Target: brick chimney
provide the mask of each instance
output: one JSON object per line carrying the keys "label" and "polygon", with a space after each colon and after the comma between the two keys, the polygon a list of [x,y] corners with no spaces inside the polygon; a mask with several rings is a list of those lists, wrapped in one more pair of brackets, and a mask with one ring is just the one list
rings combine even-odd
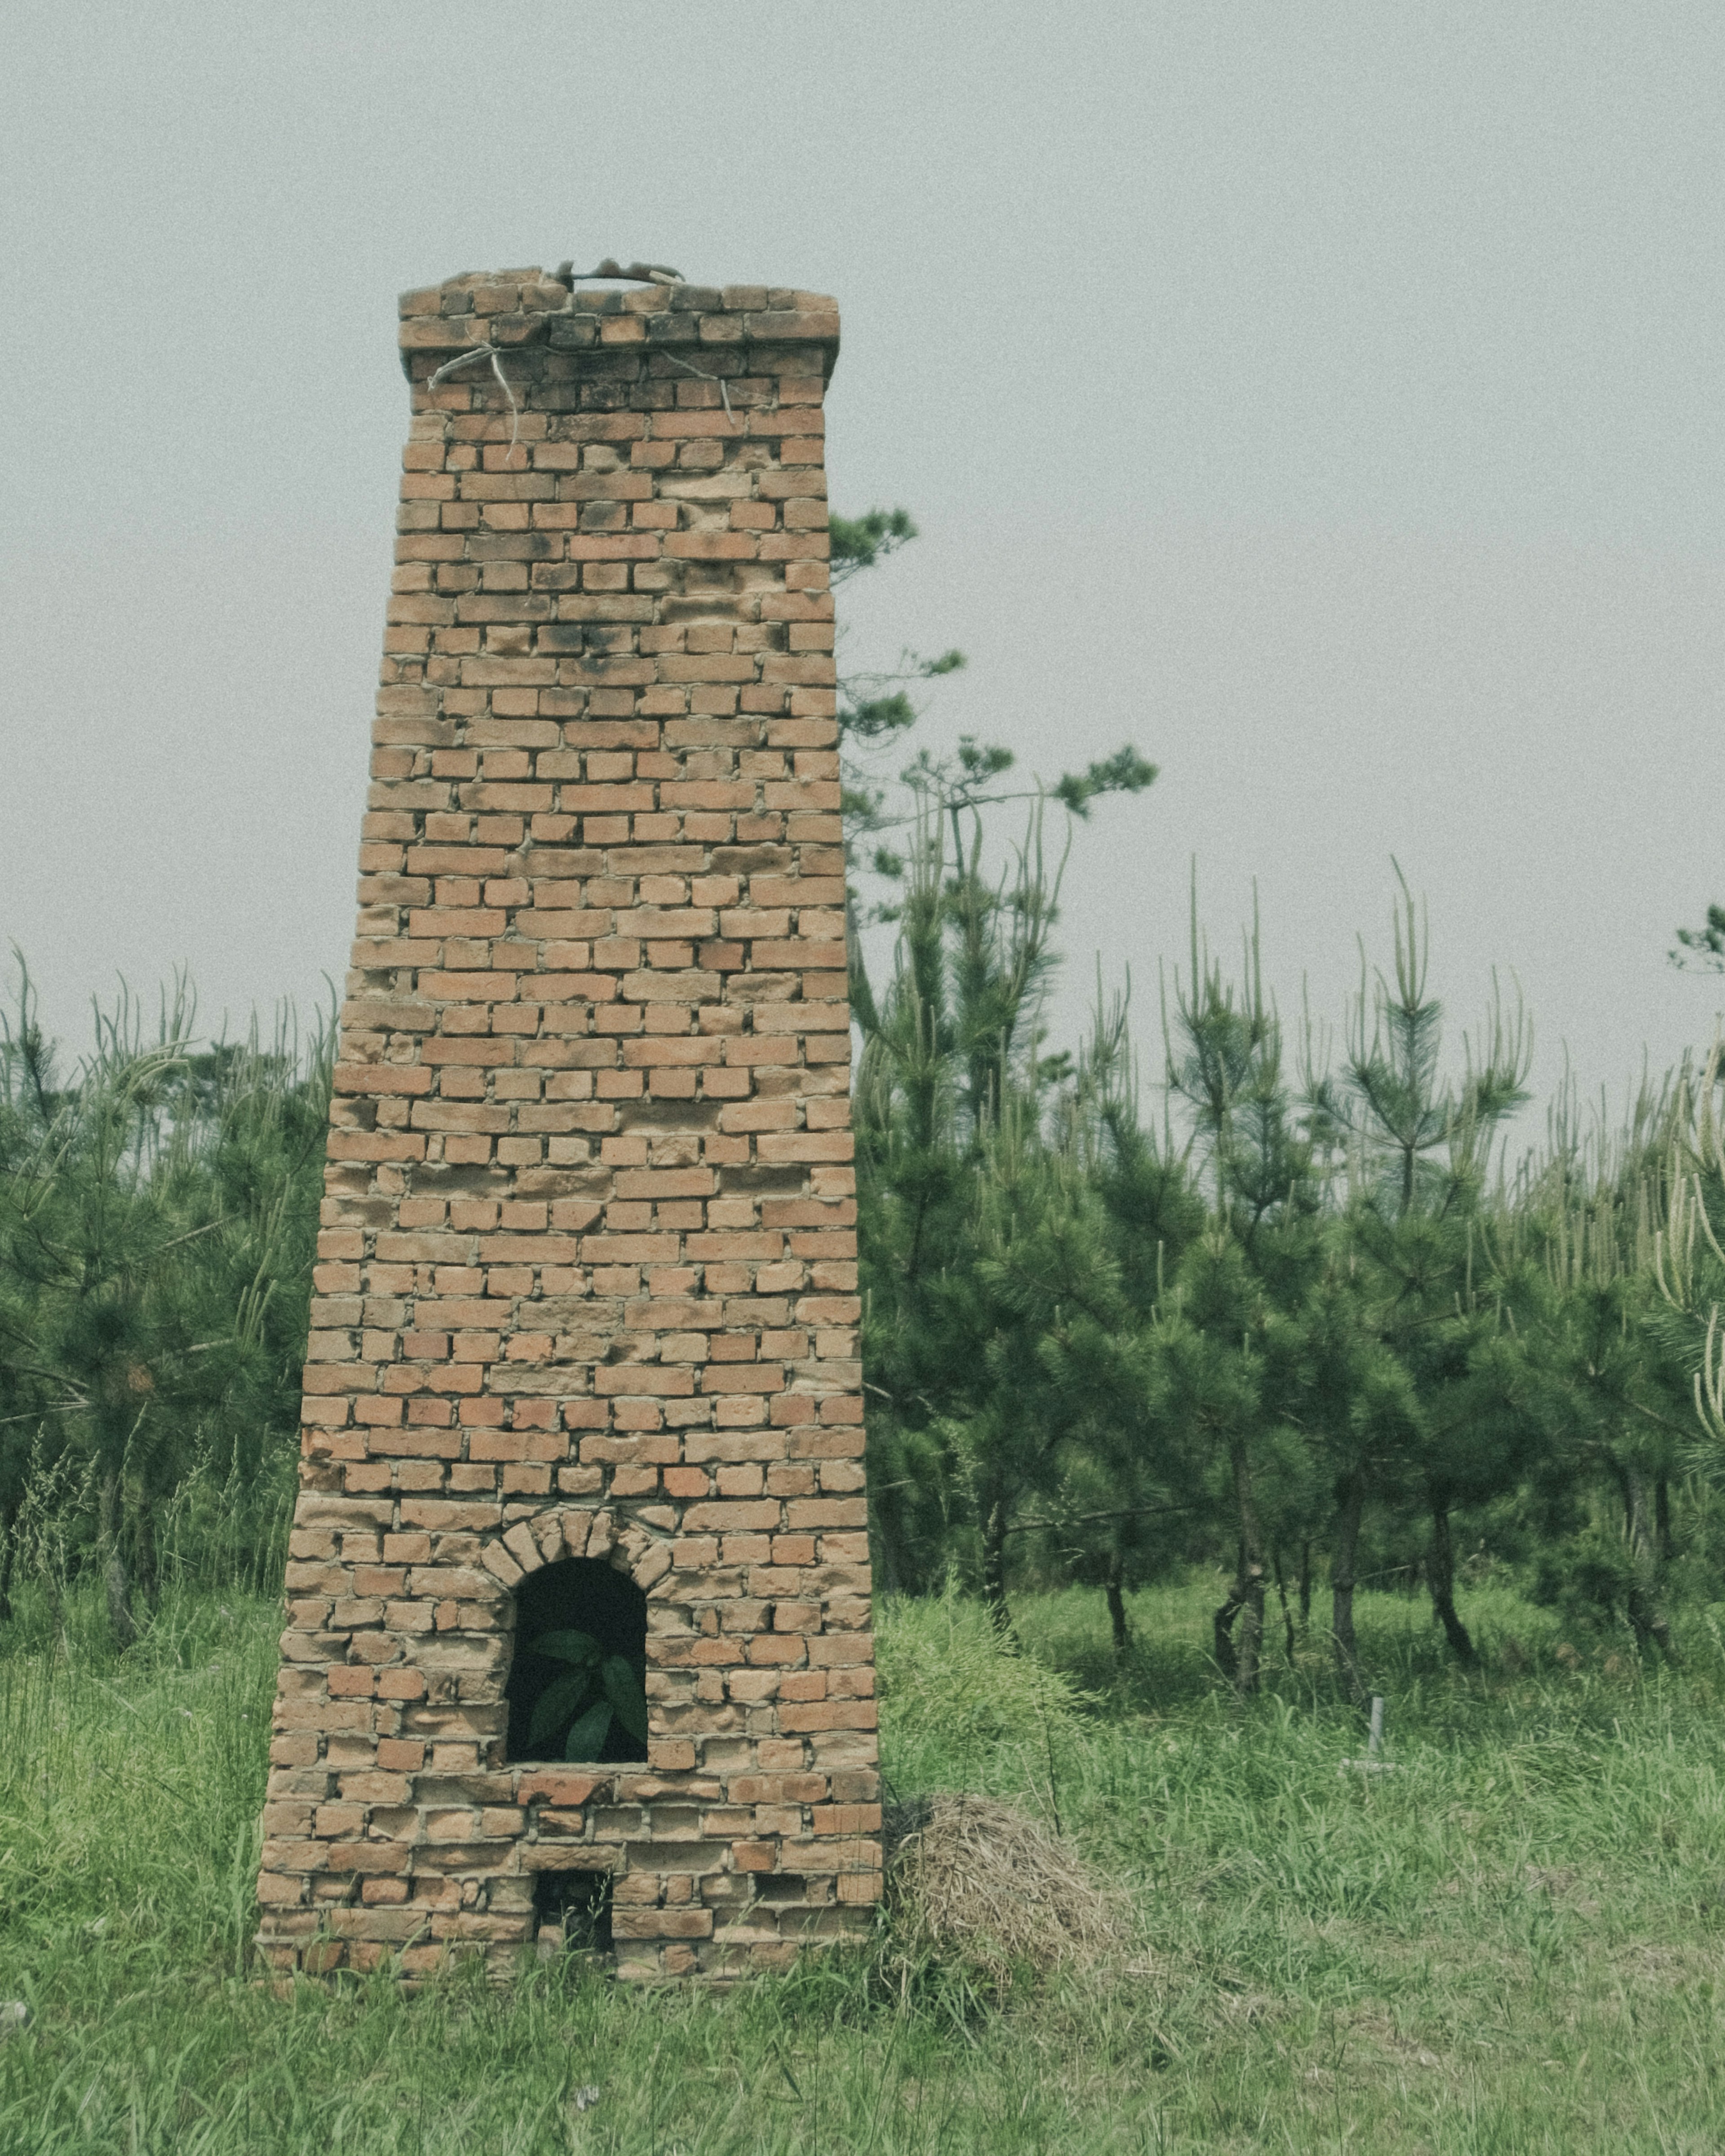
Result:
{"label": "brick chimney", "polygon": [[[771,287],[570,286],[531,269],[462,276],[403,298],[399,341],[413,400],[360,875],[357,936],[341,1014],[259,1892],[262,1952],[280,1969],[397,1964],[409,1974],[470,1949],[503,1972],[587,1880],[602,1892],[623,1974],[738,1974],[869,1925],[880,1869],[849,1101],[850,1040],[822,400],[839,336],[831,299]],[[567,1758],[563,1736],[522,1738],[535,1665],[516,1606],[582,1614],[623,1596],[644,1614],[644,1743],[614,1727],[599,1758]]]}

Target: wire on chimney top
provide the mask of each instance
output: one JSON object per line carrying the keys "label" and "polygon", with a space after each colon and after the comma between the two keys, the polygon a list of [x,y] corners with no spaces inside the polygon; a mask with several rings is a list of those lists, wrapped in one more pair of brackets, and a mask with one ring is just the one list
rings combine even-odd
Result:
{"label": "wire on chimney top", "polygon": [[728,387],[723,378],[698,367],[673,352],[663,350],[659,356],[701,377],[717,383],[721,389],[721,399],[727,419],[734,429],[741,425],[732,410],[728,394]]}
{"label": "wire on chimney top", "polygon": [[435,387],[444,377],[475,358],[490,357],[493,371],[507,401],[512,415],[510,454],[511,460],[518,437],[520,408],[501,369],[498,346],[487,343],[459,355],[437,369],[428,379],[427,389]]}
{"label": "wire on chimney top", "polygon": [[[428,391],[458,368],[475,359],[489,357],[494,372],[509,404],[512,416],[510,449],[511,459],[518,437],[520,408],[500,365],[499,347],[489,343],[465,352],[438,368],[427,380]],[[698,367],[670,351],[662,351],[657,355],[696,376],[716,383],[720,388],[721,401],[727,420],[734,429],[742,425],[732,408],[725,379]]]}
{"label": "wire on chimney top", "polygon": [[592,271],[577,273],[571,259],[558,264],[555,275],[558,280],[572,287],[573,283],[596,278],[672,285],[686,281],[681,273],[668,265],[636,262],[621,267],[614,258],[607,257]]}

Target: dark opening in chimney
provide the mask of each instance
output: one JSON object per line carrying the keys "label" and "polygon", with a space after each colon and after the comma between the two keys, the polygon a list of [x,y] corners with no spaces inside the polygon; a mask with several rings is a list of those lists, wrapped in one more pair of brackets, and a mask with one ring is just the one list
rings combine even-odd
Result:
{"label": "dark opening in chimney", "polygon": [[603,1560],[568,1558],[526,1576],[516,1589],[514,1654],[506,1691],[508,1710],[507,1753],[511,1761],[575,1761],[585,1763],[644,1761],[648,1756],[645,1697],[646,1597],[629,1577]]}

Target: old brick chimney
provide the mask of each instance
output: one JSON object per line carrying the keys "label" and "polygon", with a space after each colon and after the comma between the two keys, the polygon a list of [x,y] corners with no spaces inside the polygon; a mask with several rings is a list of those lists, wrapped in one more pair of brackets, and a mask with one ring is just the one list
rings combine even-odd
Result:
{"label": "old brick chimney", "polygon": [[[399,341],[413,394],[352,964],[341,1024],[259,1893],[262,1952],[279,1969],[424,1968],[467,1948],[504,1969],[585,1876],[608,1885],[611,1929],[624,1974],[736,1974],[869,1924],[881,1877],[848,1102],[850,1049],[822,402],[839,332],[831,299],[769,287],[575,286],[534,270],[465,275],[403,298]],[[567,1625],[644,1625],[645,1743],[609,1738],[598,1759],[531,1757],[516,1614],[533,1598]]]}

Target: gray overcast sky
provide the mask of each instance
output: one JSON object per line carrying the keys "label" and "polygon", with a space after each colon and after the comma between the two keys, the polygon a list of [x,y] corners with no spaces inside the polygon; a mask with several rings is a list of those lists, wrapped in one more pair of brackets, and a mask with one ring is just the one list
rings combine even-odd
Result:
{"label": "gray overcast sky", "polygon": [[395,292],[466,269],[641,254],[703,280],[793,282],[839,295],[845,346],[829,404],[834,500],[909,505],[926,536],[854,595],[850,658],[962,644],[973,665],[932,698],[932,739],[985,732],[1048,777],[1132,737],[1164,771],[1150,796],[1100,810],[1068,876],[1060,1028],[1077,1025],[1095,975],[1132,973],[1150,1046],[1158,959],[1183,952],[1190,858],[1213,938],[1228,947],[1259,880],[1271,978],[1335,1019],[1358,973],[1357,932],[1385,956],[1393,854],[1431,906],[1435,979],[1461,1024],[1502,966],[1524,986],[1549,1085],[1563,1050],[1594,1087],[1710,1035],[1722,984],[1666,967],[1671,929],[1725,893],[1714,798],[1724,636],[1719,358],[1725,302],[1725,12],[1707,4],[1185,0],[1185,4],[575,5],[12,3],[0,139],[8,316],[0,607],[0,932],[29,956],[50,1024],[79,1038],[89,995],[189,963],[212,1021],[340,977],[352,926],[353,865],[406,398],[393,350]]}

